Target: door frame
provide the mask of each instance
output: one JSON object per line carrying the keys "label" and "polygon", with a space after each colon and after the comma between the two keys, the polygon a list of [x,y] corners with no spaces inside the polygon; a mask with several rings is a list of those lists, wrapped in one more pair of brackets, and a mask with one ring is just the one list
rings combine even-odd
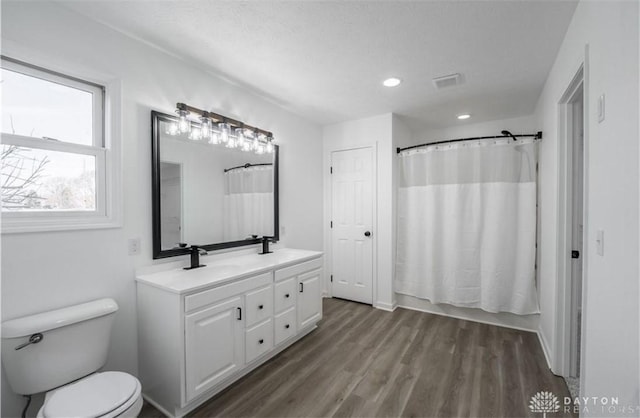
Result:
{"label": "door frame", "polygon": [[377,307],[377,285],[378,281],[377,256],[377,237],[379,229],[379,222],[377,214],[378,162],[377,141],[370,144],[358,146],[336,147],[327,150],[327,158],[328,164],[327,171],[327,183],[325,199],[327,203],[326,223],[325,247],[326,249],[325,255],[326,287],[328,297],[333,297],[333,286],[330,278],[332,274],[333,258],[332,236],[333,230],[329,224],[332,220],[333,202],[333,181],[331,175],[330,168],[333,165],[332,156],[334,152],[348,151],[368,148],[372,149],[372,204],[373,202],[372,225],[373,233],[372,238],[372,307]]}
{"label": "door frame", "polygon": [[588,45],[584,57],[567,86],[558,102],[558,135],[557,148],[558,156],[557,253],[556,311],[555,320],[555,351],[553,355],[552,370],[555,374],[562,376],[570,376],[571,359],[572,281],[572,264],[570,256],[572,248],[573,209],[572,205],[573,193],[572,159],[573,155],[573,104],[580,93],[583,97],[583,185],[582,204],[583,244],[581,255],[583,261],[581,305],[582,309],[580,356],[580,376],[584,376],[583,367],[586,362],[584,350],[586,309],[586,301],[588,266],[587,262],[589,229],[588,217],[589,149],[589,118],[588,105],[589,101],[588,78]]}

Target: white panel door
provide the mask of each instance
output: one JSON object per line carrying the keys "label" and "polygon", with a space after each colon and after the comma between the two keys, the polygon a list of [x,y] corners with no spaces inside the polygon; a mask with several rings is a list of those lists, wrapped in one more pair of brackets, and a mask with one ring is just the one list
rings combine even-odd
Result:
{"label": "white panel door", "polygon": [[242,298],[236,297],[185,317],[186,379],[187,401],[201,394],[242,368],[244,364],[244,327]]}
{"label": "white panel door", "polygon": [[372,147],[332,152],[332,272],[333,277],[332,290],[333,296],[365,303],[371,304],[373,299],[372,293],[373,271],[373,201],[374,155]]}

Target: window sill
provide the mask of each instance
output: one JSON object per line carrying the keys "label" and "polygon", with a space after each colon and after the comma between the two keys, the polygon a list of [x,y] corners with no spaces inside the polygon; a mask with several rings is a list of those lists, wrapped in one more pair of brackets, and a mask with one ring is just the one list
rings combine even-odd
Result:
{"label": "window sill", "polygon": [[1,234],[34,233],[60,231],[69,231],[98,229],[119,228],[123,226],[120,220],[107,217],[86,217],[82,218],[74,217],[57,217],[53,216],[42,219],[27,218],[23,219],[8,219],[4,216],[2,217]]}

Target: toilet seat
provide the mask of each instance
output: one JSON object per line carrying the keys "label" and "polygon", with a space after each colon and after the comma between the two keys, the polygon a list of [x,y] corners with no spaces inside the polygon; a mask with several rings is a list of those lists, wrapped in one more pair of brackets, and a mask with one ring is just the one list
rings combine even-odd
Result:
{"label": "toilet seat", "polygon": [[120,416],[128,410],[138,402],[141,406],[141,385],[135,377],[126,373],[110,371],[108,372],[96,373],[60,388],[47,393],[44,404],[38,413],[38,417],[48,418],[59,417],[96,417],[111,418]]}

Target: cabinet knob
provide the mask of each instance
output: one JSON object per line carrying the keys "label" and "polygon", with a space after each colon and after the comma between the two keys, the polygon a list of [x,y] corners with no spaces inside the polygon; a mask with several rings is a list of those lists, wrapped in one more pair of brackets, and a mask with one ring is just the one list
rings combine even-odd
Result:
{"label": "cabinet knob", "polygon": [[263,309],[264,307],[262,304],[258,306],[259,309]]}
{"label": "cabinet knob", "polygon": [[286,295],[285,293],[285,298],[289,298],[290,296],[290,295],[288,292]]}
{"label": "cabinet knob", "polygon": [[290,326],[291,325],[287,324],[285,326],[286,329],[290,328]]}
{"label": "cabinet knob", "polygon": [[263,344],[265,342],[263,341],[265,340],[261,339],[259,340],[259,344]]}

